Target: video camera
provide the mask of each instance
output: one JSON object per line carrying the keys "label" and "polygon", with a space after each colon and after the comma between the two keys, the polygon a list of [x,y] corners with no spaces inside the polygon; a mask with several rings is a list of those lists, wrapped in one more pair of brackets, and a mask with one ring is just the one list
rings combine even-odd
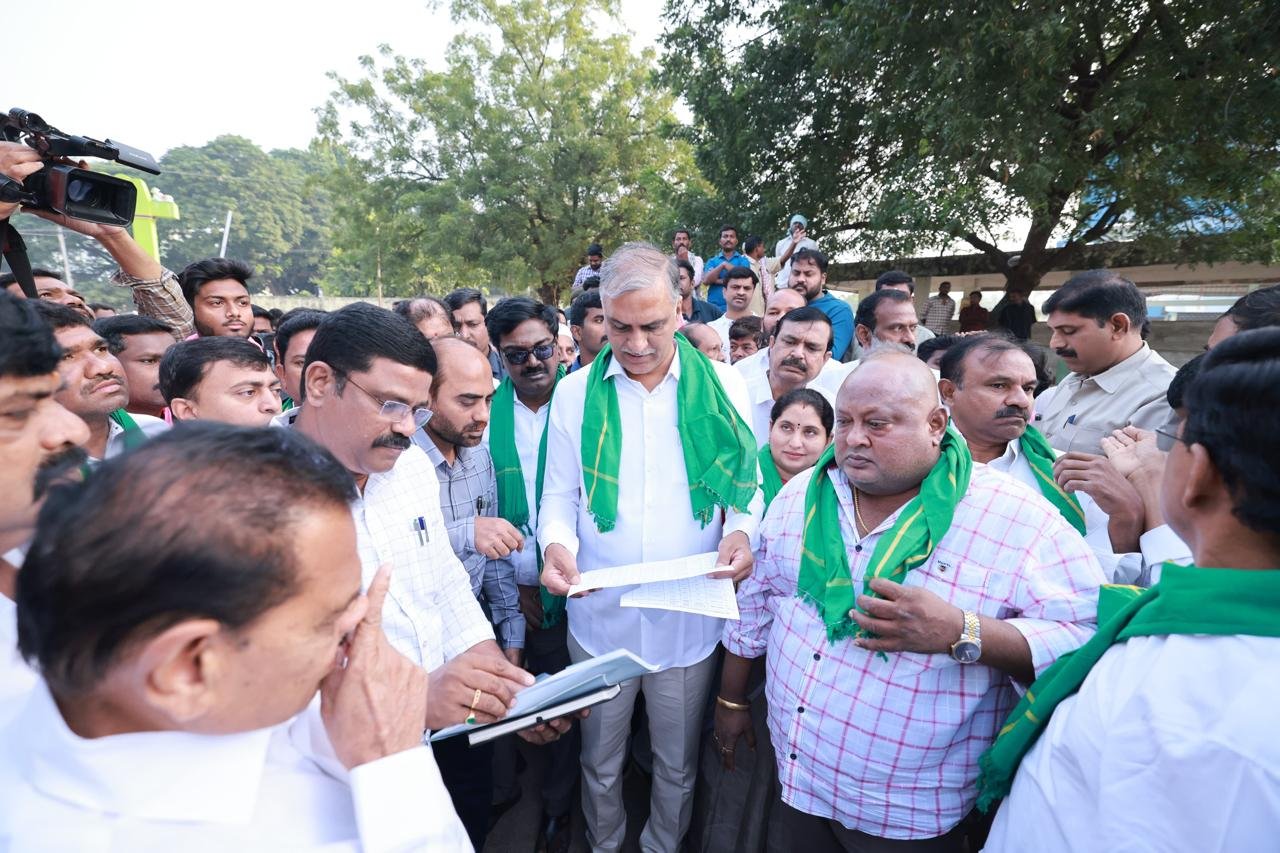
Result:
{"label": "video camera", "polygon": [[160,174],[159,166],[150,154],[119,142],[65,134],[47,123],[37,114],[15,108],[0,118],[0,135],[7,141],[24,143],[40,153],[45,162],[44,168],[28,177],[21,183],[0,174],[0,202],[19,203],[28,207],[55,212],[74,218],[117,226],[128,226],[134,218],[137,191],[133,184],[115,177],[91,171],[63,162],[63,158],[75,160],[90,157],[113,161],[153,174]]}

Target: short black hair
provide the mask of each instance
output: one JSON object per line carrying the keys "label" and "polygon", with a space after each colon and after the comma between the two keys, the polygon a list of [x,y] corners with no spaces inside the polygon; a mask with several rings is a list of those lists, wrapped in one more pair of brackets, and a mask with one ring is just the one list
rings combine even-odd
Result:
{"label": "short black hair", "polygon": [[1187,412],[1182,434],[1183,442],[1203,445],[1233,499],[1233,514],[1248,528],[1275,538],[1280,530],[1280,328],[1270,327],[1242,332],[1227,339],[1205,354],[1197,376],[1184,393]]}
{"label": "short black hair", "polygon": [[599,275],[590,275],[583,279],[582,290],[584,292],[599,289],[601,281]]}
{"label": "short black hair", "polygon": [[759,279],[755,272],[748,267],[738,266],[734,265],[728,272],[726,276],[726,281],[734,279],[750,279],[754,285],[759,285]]}
{"label": "short black hair", "polygon": [[888,289],[881,289],[861,298],[857,305],[855,316],[855,326],[865,326],[869,331],[874,332],[876,325],[875,313],[879,304],[886,301],[899,302],[912,302],[911,296],[898,290]]}
{"label": "short black hair", "polygon": [[1110,270],[1096,269],[1076,274],[1046,300],[1042,309],[1045,317],[1057,310],[1078,315],[1095,321],[1099,327],[1103,326],[1117,313],[1126,315],[1130,321],[1132,329],[1139,332],[1147,321],[1147,309],[1145,297],[1133,282]]}
{"label": "short black hair", "polygon": [[1010,338],[998,333],[984,333],[979,335],[956,336],[954,341],[946,350],[939,364],[940,378],[949,380],[959,387],[963,387],[964,365],[969,355],[976,351],[995,353],[1014,351],[1021,351],[1030,355],[1024,347]]}
{"label": "short black hair", "polygon": [[[65,283],[61,275],[53,271],[43,268],[32,268],[32,278],[50,278]],[[0,274],[0,289],[4,289],[18,282],[16,277],[12,272],[8,273]]]}
{"label": "short black hair", "polygon": [[259,318],[259,317],[268,319],[274,327],[274,318],[269,310],[256,304],[251,304],[251,310],[253,318]]}
{"label": "short black hair", "polygon": [[[133,451],[103,463],[86,482],[54,488],[39,516],[37,532],[17,581],[19,648],[57,695],[83,694],[96,686],[131,643],[154,635],[188,618],[211,618],[236,632],[295,594],[299,581],[292,536],[306,509],[345,509],[357,494],[350,474],[327,452],[296,431],[200,422],[182,424]],[[250,476],[254,487],[243,488]]]}
{"label": "short black hair", "polygon": [[896,270],[889,270],[879,275],[875,282],[874,290],[879,291],[890,285],[899,284],[907,284],[912,295],[915,293],[915,285],[913,277],[904,271]]}
{"label": "short black hair", "polygon": [[936,353],[947,351],[962,338],[956,334],[945,333],[917,344],[916,354],[919,359],[926,362]]}
{"label": "short black hair", "polygon": [[745,338],[754,338],[758,344],[762,330],[762,318],[752,315],[732,320],[728,330],[729,341],[739,340]]}
{"label": "short black hair", "polygon": [[1223,315],[1230,317],[1237,327],[1242,331],[1275,326],[1280,326],[1280,285],[1274,285],[1253,291],[1241,297]]}
{"label": "short black hair", "polygon": [[729,223],[725,223],[720,226],[717,233],[719,237],[721,235],[726,231],[733,231],[736,239],[740,237],[740,232],[737,226]]}
{"label": "short black hair", "polygon": [[770,413],[771,426],[790,406],[798,404],[814,409],[818,416],[829,438],[834,426],[834,413],[832,405],[821,393],[809,388],[797,388],[786,393],[775,402]]}
{"label": "short black hair", "polygon": [[24,378],[48,375],[58,368],[62,353],[51,328],[35,307],[38,301],[19,298],[0,290],[0,377]]}
{"label": "short black hair", "polygon": [[32,300],[33,306],[43,319],[55,332],[67,328],[82,327],[93,328],[93,322],[82,313],[64,305],[46,300]]}
{"label": "short black hair", "polygon": [[790,323],[826,323],[829,332],[826,347],[827,352],[832,352],[834,336],[833,327],[829,316],[819,308],[808,305],[787,311],[777,322],[771,336],[771,340],[776,340],[785,324]]}
{"label": "short black hair", "polygon": [[305,399],[305,371],[315,360],[327,364],[335,372],[337,392],[342,394],[348,374],[368,370],[375,358],[382,358],[432,374],[436,373],[436,359],[430,344],[413,324],[389,310],[358,301],[329,314],[319,326],[308,348],[299,394]]}
{"label": "short black hair", "polygon": [[593,243],[588,246],[586,254],[589,256],[593,255],[602,256],[604,253],[601,244],[597,243]]}
{"label": "short black hair", "polygon": [[572,300],[566,316],[570,325],[580,327],[584,325],[588,309],[602,309],[602,300],[598,288],[585,290]]}
{"label": "short black hair", "polygon": [[[688,272],[690,278],[697,286],[697,277],[692,263],[687,260],[679,259],[675,259],[675,264],[678,269],[683,269]],[[677,273],[677,280],[678,278],[678,271]]]}
{"label": "short black hair", "polygon": [[557,337],[559,329],[559,319],[555,308],[527,297],[508,297],[497,302],[485,318],[486,329],[494,347],[501,348],[500,341],[504,336],[513,332],[516,327],[528,320],[540,320],[545,324],[553,341]]}
{"label": "short black hair", "polygon": [[487,300],[479,289],[473,288],[459,288],[452,291],[444,297],[444,301],[451,312],[459,310],[467,304],[475,303],[479,305],[482,316],[487,316],[488,310]]}
{"label": "short black hair", "polygon": [[183,269],[177,276],[185,299],[189,305],[193,306],[202,286],[212,281],[227,279],[237,280],[249,291],[248,282],[254,274],[253,268],[245,262],[233,259],[217,257],[193,262]]}
{"label": "short black hair", "polygon": [[278,362],[283,364],[288,354],[288,349],[293,337],[301,332],[318,328],[329,313],[320,309],[296,308],[291,310],[281,317],[274,339],[274,345]]}
{"label": "short black hair", "polygon": [[117,355],[125,349],[127,345],[125,338],[134,335],[166,333],[176,338],[176,333],[172,327],[156,318],[144,315],[130,314],[97,319],[92,324],[93,330],[105,340],[109,350],[113,355]]}
{"label": "short black hair", "polygon": [[1031,358],[1036,372],[1037,384],[1034,394],[1037,397],[1049,388],[1056,384],[1057,379],[1055,366],[1056,356],[1051,360],[1051,352],[1047,347],[1028,341],[1021,341],[1020,344]]}
{"label": "short black hair", "polygon": [[216,362],[227,361],[241,367],[251,367],[270,372],[272,364],[264,352],[244,338],[222,336],[198,338],[177,343],[168,349],[159,365],[159,389],[167,405],[175,398],[189,398],[195,389],[207,374],[210,366]]}
{"label": "short black hair", "polygon": [[675,228],[672,232],[672,240],[674,241],[676,235],[683,233],[684,234],[691,237],[691,230],[687,227],[682,226]]}
{"label": "short black hair", "polygon": [[748,254],[753,251],[758,247],[764,243],[763,239],[757,235],[749,235],[743,243],[743,253]]}
{"label": "short black hair", "polygon": [[91,310],[95,311],[100,310],[106,310],[117,311],[118,309],[113,305],[107,303],[97,302],[87,303],[87,307]]}
{"label": "short black hair", "polygon": [[1198,376],[1203,364],[1205,353],[1201,353],[1191,359],[1180,367],[1175,374],[1166,390],[1166,399],[1170,409],[1176,411],[1184,406],[1186,392],[1193,380]]}
{"label": "short black hair", "polygon": [[792,254],[790,261],[792,265],[798,260],[805,260],[812,261],[818,268],[821,273],[825,275],[827,273],[829,260],[826,254],[817,249],[811,248],[802,248]]}

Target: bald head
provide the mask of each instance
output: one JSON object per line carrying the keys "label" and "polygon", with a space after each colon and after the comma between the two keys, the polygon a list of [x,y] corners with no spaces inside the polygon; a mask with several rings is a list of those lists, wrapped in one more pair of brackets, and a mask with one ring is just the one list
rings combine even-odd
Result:
{"label": "bald head", "polygon": [[713,360],[724,361],[723,346],[718,332],[707,324],[699,323],[690,323],[681,328],[681,333],[697,348]]}
{"label": "bald head", "polygon": [[453,452],[448,447],[473,447],[479,444],[490,418],[490,406],[494,391],[493,377],[487,358],[470,343],[458,338],[444,338],[431,342],[438,362],[431,389],[431,407],[433,415],[423,428],[447,457]]}
{"label": "bald head", "polygon": [[433,340],[431,344],[436,356],[437,368],[433,378],[433,392],[445,380],[446,376],[456,377],[460,380],[466,377],[474,377],[482,374],[492,381],[492,370],[487,359],[471,344],[459,338],[450,337]]}
{"label": "bald head", "polygon": [[837,463],[853,486],[871,495],[899,495],[915,490],[939,458],[939,447],[947,425],[947,412],[939,404],[937,385],[929,368],[912,355],[888,351],[868,356],[846,379],[837,395],[835,443]]}
{"label": "bald head", "polygon": [[807,304],[803,296],[795,290],[788,288],[773,291],[767,296],[765,314],[762,320],[762,330],[766,336],[771,335],[781,317],[793,309],[802,308]]}

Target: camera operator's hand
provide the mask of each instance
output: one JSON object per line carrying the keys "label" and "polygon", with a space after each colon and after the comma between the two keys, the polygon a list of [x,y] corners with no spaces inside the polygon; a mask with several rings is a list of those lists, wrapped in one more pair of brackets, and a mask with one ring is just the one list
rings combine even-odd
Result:
{"label": "camera operator's hand", "polygon": [[98,240],[111,237],[124,232],[124,228],[71,217],[49,211],[24,208],[23,212],[34,215],[72,231],[89,237]]}
{"label": "camera operator's hand", "polygon": [[[0,141],[0,173],[20,183],[43,167],[43,162],[38,152],[26,145],[14,142]],[[18,203],[0,204],[0,221],[7,218],[19,208]]]}

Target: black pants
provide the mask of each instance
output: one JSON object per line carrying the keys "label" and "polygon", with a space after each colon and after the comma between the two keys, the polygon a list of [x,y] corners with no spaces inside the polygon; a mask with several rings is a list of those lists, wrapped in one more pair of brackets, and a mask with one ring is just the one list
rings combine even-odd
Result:
{"label": "black pants", "polygon": [[782,822],[793,849],[807,853],[964,853],[966,847],[963,826],[958,826],[942,836],[928,839],[905,840],[885,839],[847,828],[837,821],[807,814],[780,801],[774,817]]}
{"label": "black pants", "polygon": [[444,783],[451,797],[455,809],[468,834],[473,847],[478,851],[482,849],[489,828],[493,782],[492,770],[493,742],[470,748],[466,735],[459,735],[433,744],[432,749]]}

